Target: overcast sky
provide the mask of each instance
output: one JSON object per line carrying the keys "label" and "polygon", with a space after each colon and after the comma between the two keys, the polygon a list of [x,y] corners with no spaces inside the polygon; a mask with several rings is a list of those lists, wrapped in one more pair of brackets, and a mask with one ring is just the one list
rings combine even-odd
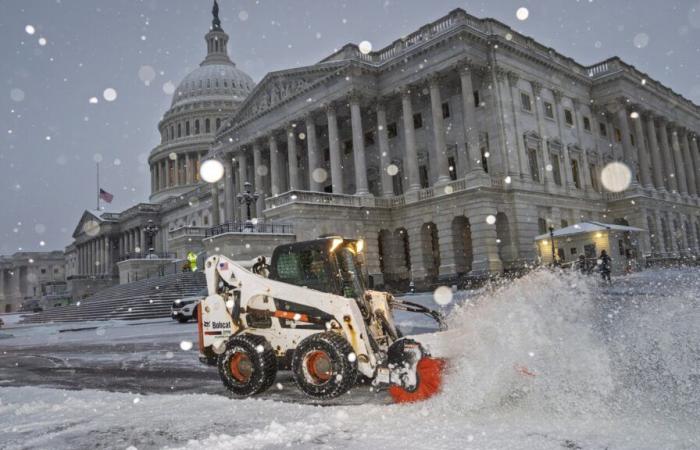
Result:
{"label": "overcast sky", "polygon": [[[96,208],[95,159],[101,159],[101,186],[115,196],[108,210],[120,211],[149,197],[147,155],[158,142],[157,123],[172,101],[162,87],[169,82],[176,84],[205,57],[204,36],[211,22],[211,0],[0,0],[0,255],[18,251],[64,249],[83,210]],[[269,71],[314,63],[346,43],[368,40],[377,49],[460,6],[477,17],[493,17],[586,65],[617,55],[698,104],[700,100],[700,1],[539,0],[535,1],[365,0],[220,0],[222,26],[230,36],[229,53],[238,66],[258,81]],[[517,20],[516,11],[523,6],[530,11],[527,20]],[[109,103],[102,93],[109,88],[116,90],[117,98]]]}

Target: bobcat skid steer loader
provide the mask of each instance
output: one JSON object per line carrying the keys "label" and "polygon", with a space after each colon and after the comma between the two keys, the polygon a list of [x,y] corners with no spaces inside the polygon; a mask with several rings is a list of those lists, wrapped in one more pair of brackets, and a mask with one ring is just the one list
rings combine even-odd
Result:
{"label": "bobcat skid steer loader", "polygon": [[444,360],[430,355],[430,343],[420,343],[424,337],[434,342],[440,332],[413,338],[403,337],[394,322],[393,311],[400,310],[428,314],[444,329],[440,314],[417,304],[399,300],[386,293],[366,289],[360,264],[364,241],[329,237],[280,246],[274,250],[269,266],[263,258],[250,270],[223,256],[210,256],[205,263],[208,295],[200,305],[198,322],[200,361],[217,366],[224,385],[236,395],[249,396],[263,392],[273,384],[278,370],[291,370],[296,384],[308,397],[327,399],[339,396],[351,389],[361,374],[377,388],[386,387],[396,402],[410,402],[425,399],[439,391]]}

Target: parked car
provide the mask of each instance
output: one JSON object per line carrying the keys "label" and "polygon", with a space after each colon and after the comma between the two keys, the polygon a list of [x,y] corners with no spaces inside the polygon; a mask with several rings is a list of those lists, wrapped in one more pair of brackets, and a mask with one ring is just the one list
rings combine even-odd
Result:
{"label": "parked car", "polygon": [[171,307],[171,316],[173,320],[177,320],[181,323],[185,323],[192,319],[197,320],[197,310],[200,302],[207,294],[207,290],[204,289],[196,295],[182,298],[174,301]]}

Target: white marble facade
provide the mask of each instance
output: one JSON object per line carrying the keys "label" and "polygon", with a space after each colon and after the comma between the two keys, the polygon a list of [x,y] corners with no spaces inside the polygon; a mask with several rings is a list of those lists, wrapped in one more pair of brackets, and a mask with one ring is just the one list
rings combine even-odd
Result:
{"label": "white marble facade", "polygon": [[[293,224],[297,239],[309,239],[328,232],[367,239],[367,269],[375,278],[387,281],[429,281],[512,270],[537,258],[533,238],[549,226],[561,227],[586,219],[625,223],[649,230],[642,247],[649,257],[669,258],[690,257],[700,254],[700,155],[696,136],[700,131],[700,109],[696,105],[615,57],[587,68],[492,19],[478,19],[458,9],[383,48],[365,55],[352,43],[314,65],[270,72],[256,86],[226,56],[227,34],[215,26],[207,35],[208,58],[177,88],[172,106],[158,126],[164,139],[149,157],[152,175],[152,215],[161,227],[155,243],[159,251],[183,252],[200,244],[206,229],[219,224],[241,221],[246,214],[235,197],[247,180],[265,200],[258,201],[254,215],[264,222]],[[623,161],[633,172],[633,184],[621,194],[603,190],[600,172],[611,161]],[[212,157],[223,160],[226,177],[213,188],[198,181],[197,162]]]}

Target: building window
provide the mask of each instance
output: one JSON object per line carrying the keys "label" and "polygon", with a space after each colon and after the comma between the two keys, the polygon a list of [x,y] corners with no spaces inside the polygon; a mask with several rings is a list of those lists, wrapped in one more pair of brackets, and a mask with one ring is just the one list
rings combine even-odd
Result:
{"label": "building window", "polygon": [[583,117],[583,122],[584,130],[589,132],[591,131],[591,127],[590,118],[586,116]]}
{"label": "building window", "polygon": [[316,127],[317,135],[318,136],[323,136],[327,135],[327,131],[328,129],[327,125],[321,125]]}
{"label": "building window", "polygon": [[552,103],[548,102],[544,102],[544,114],[546,118],[554,120],[554,112]]}
{"label": "building window", "polygon": [[630,133],[630,138],[632,146],[636,146],[635,138],[634,134]]}
{"label": "building window", "polygon": [[387,125],[387,132],[388,138],[394,138],[398,135],[397,128],[397,123],[393,122]]}
{"label": "building window", "polygon": [[450,116],[450,111],[449,104],[448,102],[444,102],[443,104],[442,102],[442,114],[443,118],[449,118]]}
{"label": "building window", "polygon": [[400,168],[401,167],[400,162],[393,162],[399,169],[398,173],[394,176],[390,178],[392,178],[393,191],[395,195],[399,195],[403,194],[403,175]]}
{"label": "building window", "polygon": [[548,232],[546,219],[540,217],[539,219],[538,217],[538,229],[540,234],[544,234]]}
{"label": "building window", "polygon": [[561,186],[562,184],[560,168],[560,164],[559,155],[552,155],[552,163],[551,161],[552,169],[553,179],[556,185]]}
{"label": "building window", "polygon": [[170,129],[170,138],[171,140],[175,138],[175,135],[174,128],[171,124]]}
{"label": "building window", "polygon": [[186,122],[185,123],[185,132],[186,136],[189,136],[190,134],[190,122],[188,121]]}
{"label": "building window", "polygon": [[200,122],[198,118],[194,123],[195,125],[195,133],[196,135],[200,134]]}
{"label": "building window", "polygon": [[182,124],[178,123],[177,128],[177,137],[180,138],[181,136],[181,125]]}
{"label": "building window", "polygon": [[325,148],[324,151],[324,161],[328,162],[329,160],[330,162],[330,153],[329,148]]}
{"label": "building window", "polygon": [[209,118],[208,117],[205,121],[205,133],[210,133],[211,131],[211,122]]}
{"label": "building window", "polygon": [[615,141],[619,143],[621,142],[621,132],[619,128],[615,128],[614,130],[615,134]]}
{"label": "building window", "polygon": [[561,219],[561,228],[569,227],[568,226],[568,221],[565,219]]}
{"label": "building window", "polygon": [[579,173],[578,164],[577,160],[573,159],[571,161],[572,178],[576,188],[580,189],[580,184]]}
{"label": "building window", "polygon": [[597,170],[595,164],[590,164],[589,166],[590,176],[590,180],[592,188],[596,191],[600,190],[599,189],[598,186],[597,173],[596,175]]}
{"label": "building window", "polygon": [[473,96],[475,107],[479,107],[481,105],[480,101],[480,97],[479,92],[480,91],[477,90],[473,91]]}
{"label": "building window", "polygon": [[415,113],[413,116],[413,121],[414,129],[417,129],[422,128],[423,123],[422,120],[422,114],[420,113]]}
{"label": "building window", "polygon": [[537,153],[536,149],[528,149],[528,154],[530,170],[533,181],[540,182],[540,177],[537,157]]}
{"label": "building window", "polygon": [[428,169],[426,165],[422,165],[420,166],[419,167],[419,177],[421,188],[425,188],[429,187],[429,180]]}
{"label": "building window", "polygon": [[343,147],[344,155],[348,155],[352,153],[352,149],[353,143],[352,139],[344,142]]}
{"label": "building window", "polygon": [[488,152],[486,148],[487,147],[481,147],[480,151],[481,153],[481,159],[482,167],[485,173],[488,173],[488,158],[487,154]]}
{"label": "building window", "polygon": [[374,137],[374,132],[372,131],[368,131],[370,132],[366,132],[364,136],[364,142],[365,146],[373,146],[375,142]]}
{"label": "building window", "polygon": [[529,94],[525,93],[526,92],[521,92],[521,108],[526,111],[531,112],[532,110],[531,100]]}
{"label": "building window", "polygon": [[46,269],[44,268],[42,268],[40,269],[42,274],[45,274],[46,273]]}
{"label": "building window", "polygon": [[455,159],[453,156],[448,156],[449,173],[451,180],[456,180],[457,178],[456,166]]}
{"label": "building window", "polygon": [[222,119],[218,118],[216,120],[216,130],[214,131],[217,131],[221,126],[221,120]]}
{"label": "building window", "polygon": [[601,137],[607,137],[607,127],[605,123],[603,122],[599,122],[599,132]]}
{"label": "building window", "polygon": [[565,121],[567,125],[572,126],[574,125],[572,111],[568,109],[565,109],[564,114],[565,112]]}

